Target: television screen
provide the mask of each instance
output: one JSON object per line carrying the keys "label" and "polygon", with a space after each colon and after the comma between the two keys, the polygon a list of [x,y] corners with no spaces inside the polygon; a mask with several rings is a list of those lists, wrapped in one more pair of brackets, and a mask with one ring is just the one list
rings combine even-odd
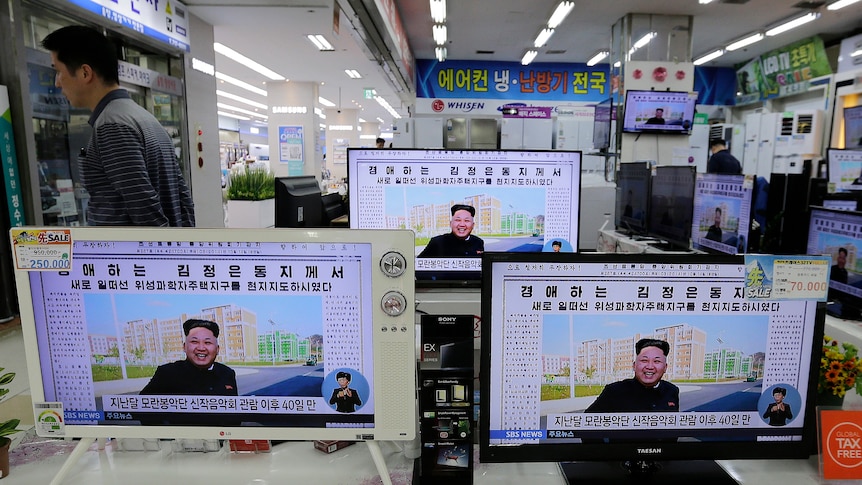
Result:
{"label": "television screen", "polygon": [[652,133],[689,135],[694,117],[697,98],[697,93],[669,91],[649,91],[627,90],[624,108],[623,133]]}
{"label": "television screen", "polygon": [[859,258],[859,252],[862,248],[862,212],[812,207],[810,213],[809,227],[806,253],[812,255],[828,255],[832,257],[833,264],[830,271],[829,297],[836,303],[827,307],[830,312],[847,319],[860,319],[862,307],[862,262]]}
{"label": "television screen", "polygon": [[613,98],[609,98],[600,103],[596,104],[594,108],[593,139],[593,148],[597,150],[607,149],[610,145],[612,112],[613,108]]}
{"label": "television screen", "polygon": [[621,163],[617,177],[616,196],[615,225],[618,230],[634,234],[646,233],[647,227],[647,216],[649,208],[651,169],[648,163],[642,162],[632,162],[628,163]]}
{"label": "television screen", "polygon": [[329,226],[329,221],[325,215],[323,202],[319,184],[313,175],[300,176],[278,177],[275,181],[275,227],[284,228],[312,228]]}
{"label": "television screen", "polygon": [[747,249],[751,210],[751,202],[754,177],[741,175],[697,173],[694,197],[694,212],[692,232],[692,241],[694,249],[731,254],[745,253]]}
{"label": "television screen", "polygon": [[[704,462],[693,462],[699,480],[676,482],[665,477],[674,473],[674,460],[696,460],[807,457],[814,451],[814,403],[825,314],[815,301],[754,301],[744,298],[746,266],[742,256],[675,254],[566,254],[562,255],[495,253],[483,257],[479,444],[481,462],[602,461],[594,478],[587,475],[588,463],[563,464],[565,472],[584,483],[629,483],[619,461],[667,461],[651,480],[641,478],[638,483],[714,483]],[[774,406],[781,398],[783,411]]]}
{"label": "television screen", "polygon": [[[415,340],[413,308],[413,235],[408,231],[302,230],[83,228],[26,228],[13,230],[16,277],[33,401],[38,411],[63,416],[65,437],[86,437],[286,439],[306,440],[409,439],[415,434]],[[38,266],[66,269],[29,270],[32,261],[48,262]]]}
{"label": "television screen", "polygon": [[578,233],[581,167],[581,151],[400,149],[388,150],[348,148],[348,171],[350,183],[349,208],[349,227],[364,229],[404,228],[413,230],[416,236],[416,273],[419,284],[478,285],[481,275],[481,252],[531,252],[552,251],[556,245],[565,252],[578,249]]}
{"label": "television screen", "polygon": [[862,149],[858,150],[853,150],[832,148],[828,148],[827,151],[829,192],[839,192],[862,191]]}
{"label": "television screen", "polygon": [[862,148],[862,105],[853,107],[845,107],[843,110],[844,132],[844,147],[849,149],[856,148]]}
{"label": "television screen", "polygon": [[647,221],[649,234],[665,240],[674,247],[685,249],[689,249],[692,226],[693,210],[693,196],[696,172],[695,167],[685,166],[657,166],[651,180],[649,215]]}

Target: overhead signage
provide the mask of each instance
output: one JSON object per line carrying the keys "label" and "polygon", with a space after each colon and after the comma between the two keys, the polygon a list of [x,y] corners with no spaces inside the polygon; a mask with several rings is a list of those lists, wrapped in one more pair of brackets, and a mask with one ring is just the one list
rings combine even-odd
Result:
{"label": "overhead signage", "polygon": [[120,81],[143,87],[149,88],[153,90],[179,96],[183,96],[183,89],[182,80],[178,78],[170,76],[123,61],[119,61],[118,72]]}
{"label": "overhead signage", "polygon": [[539,119],[547,119],[551,118],[552,108],[548,107],[524,106],[505,106],[502,110],[503,118]]}
{"label": "overhead signage", "polygon": [[180,49],[190,53],[189,26],[188,10],[183,3],[173,0],[67,0],[71,3],[156,40]]}
{"label": "overhead signage", "polygon": [[822,39],[816,35],[770,51],[753,59],[737,70],[737,80],[740,94],[737,98],[736,104],[745,104],[757,101],[786,96],[807,91],[812,80],[832,73]]}
{"label": "overhead signage", "polygon": [[6,198],[6,203],[8,208],[11,227],[19,227],[24,225],[23,201],[20,186],[21,182],[18,173],[18,166],[15,148],[8,90],[6,86],[0,85],[0,159],[2,167]]}

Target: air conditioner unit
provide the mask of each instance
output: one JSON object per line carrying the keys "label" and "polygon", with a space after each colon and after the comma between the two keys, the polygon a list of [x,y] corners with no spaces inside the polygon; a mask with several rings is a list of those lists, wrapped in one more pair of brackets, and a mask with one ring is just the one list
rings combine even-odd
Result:
{"label": "air conditioner unit", "polygon": [[778,122],[775,143],[773,173],[801,173],[804,160],[819,156],[821,149],[822,142],[824,114],[822,110],[802,110],[793,112],[782,113]]}

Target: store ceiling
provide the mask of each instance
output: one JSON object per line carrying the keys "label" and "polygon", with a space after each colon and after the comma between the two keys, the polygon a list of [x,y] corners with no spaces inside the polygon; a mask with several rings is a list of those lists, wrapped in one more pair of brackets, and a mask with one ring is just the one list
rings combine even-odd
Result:
{"label": "store ceiling", "polygon": [[[408,115],[406,104],[402,102],[377,64],[353,38],[348,20],[341,18],[338,36],[333,33],[333,0],[185,0],[186,4],[194,14],[214,26],[215,40],[240,52],[291,80],[323,82],[319,94],[343,108],[363,107],[359,116],[367,121],[384,119],[383,128],[388,127],[391,116],[373,100],[363,98],[363,88],[375,88],[403,117]],[[848,36],[862,32],[862,2],[834,11],[826,10],[825,2],[790,0],[718,0],[703,6],[696,0],[575,0],[575,7],[533,62],[584,62],[596,52],[609,46],[611,26],[628,13],[647,13],[669,15],[691,15],[693,19],[693,56],[698,57],[752,32],[766,28],[815,8],[822,14],[820,18],[804,26],[725,55],[705,65],[731,67],[770,50],[818,33],[828,45]],[[559,0],[447,0],[448,59],[510,61],[519,61],[556,6]],[[428,0],[394,0],[401,15],[415,59],[434,58],[434,45],[431,34],[432,23]],[[266,78],[216,53],[216,70],[261,87]],[[337,49],[333,52],[319,52],[304,36],[311,33],[323,33]],[[264,103],[267,98],[224,84],[222,89]],[[364,78],[355,80],[347,78],[344,69],[357,69]]]}

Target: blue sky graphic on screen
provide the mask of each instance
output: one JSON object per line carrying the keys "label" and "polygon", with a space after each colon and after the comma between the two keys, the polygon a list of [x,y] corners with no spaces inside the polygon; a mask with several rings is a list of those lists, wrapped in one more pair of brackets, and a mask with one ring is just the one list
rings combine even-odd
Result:
{"label": "blue sky graphic on screen", "polygon": [[835,192],[858,191],[862,191],[862,149],[858,150],[846,150],[834,148],[827,149],[828,169],[828,182],[833,186],[834,190],[829,190]]}

